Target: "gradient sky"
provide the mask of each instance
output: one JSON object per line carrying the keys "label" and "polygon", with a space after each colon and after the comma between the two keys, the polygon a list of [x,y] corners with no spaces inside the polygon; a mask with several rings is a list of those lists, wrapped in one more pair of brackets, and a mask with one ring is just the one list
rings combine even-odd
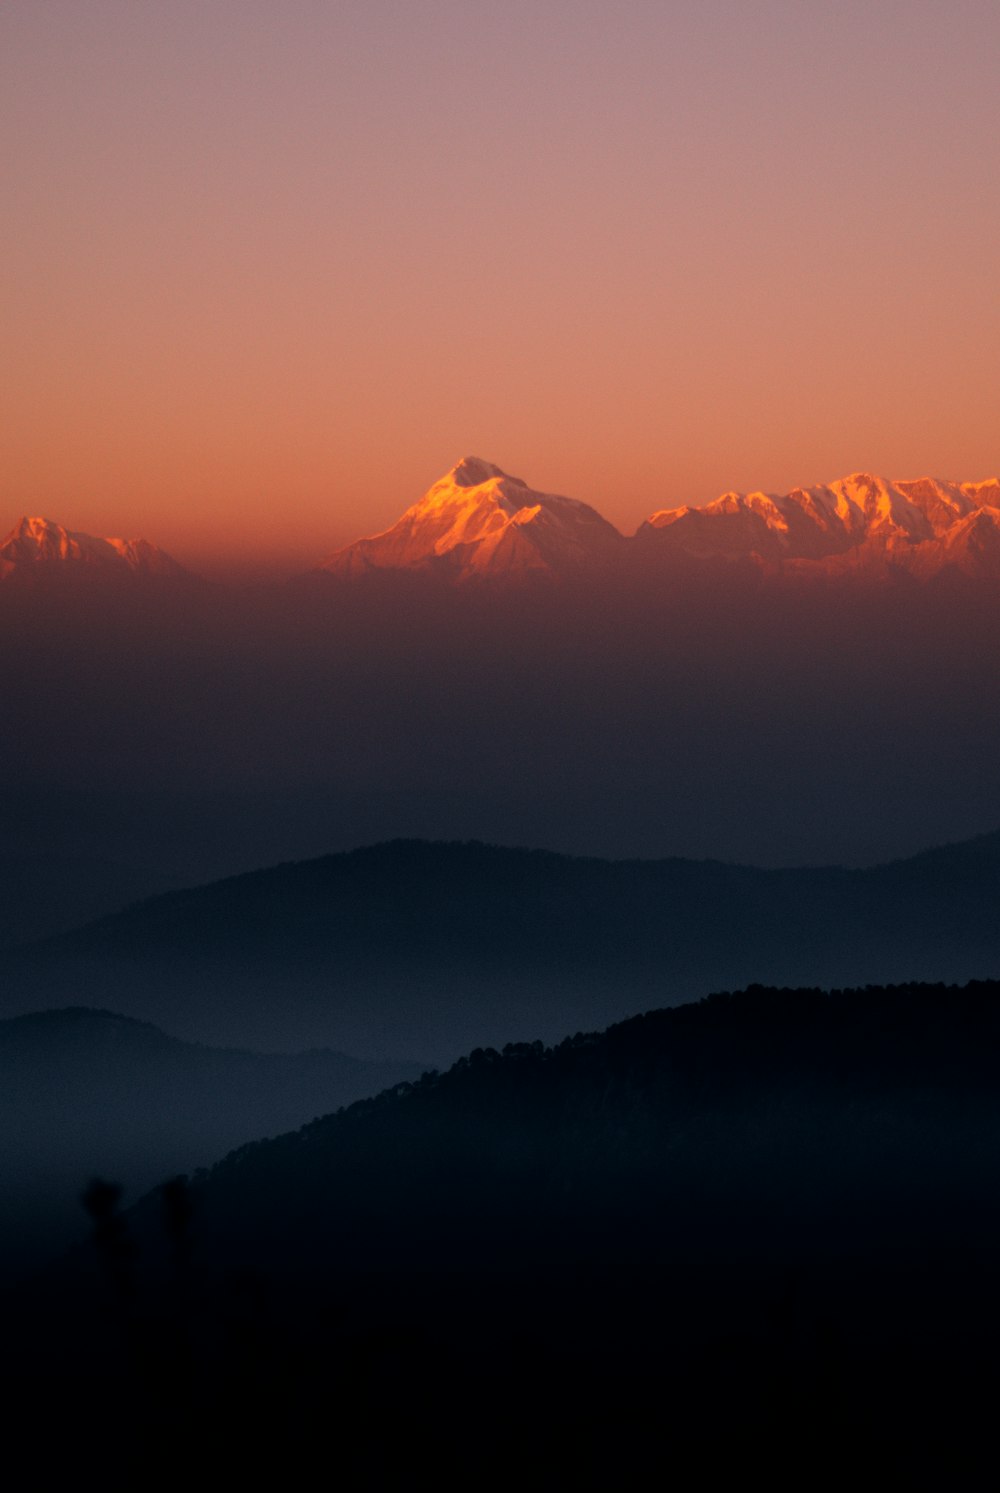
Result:
{"label": "gradient sky", "polygon": [[652,509],[750,486],[777,491],[858,470],[982,478],[1000,468],[997,414],[1000,385],[1000,9],[994,0],[614,0],[126,0],[6,0],[0,11],[0,123],[4,139],[0,530],[28,510],[95,533],[143,533],[194,564],[228,552],[236,565],[265,549],[292,568],[389,522],[462,454],[475,452],[540,486],[587,499],[629,531]]}

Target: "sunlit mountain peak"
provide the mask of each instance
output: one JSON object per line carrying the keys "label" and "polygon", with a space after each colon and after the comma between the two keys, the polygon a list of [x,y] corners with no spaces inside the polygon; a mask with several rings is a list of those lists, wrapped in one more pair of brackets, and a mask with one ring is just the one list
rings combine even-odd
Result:
{"label": "sunlit mountain peak", "polygon": [[99,537],[69,530],[52,520],[41,516],[23,516],[0,545],[0,581],[86,573],[117,575],[150,575],[185,579],[189,574],[163,550],[141,538]]}
{"label": "sunlit mountain peak", "polygon": [[478,486],[493,480],[501,480],[520,487],[527,487],[523,479],[508,474],[496,465],[475,456],[465,456],[437,485],[450,484],[465,488]]}
{"label": "sunlit mountain peak", "polygon": [[386,531],[360,540],[333,555],[323,569],[347,580],[380,571],[430,572],[453,584],[485,580],[516,585],[529,577],[549,580],[620,571],[637,561],[646,573],[674,563],[707,562],[750,566],[766,574],[887,576],[903,572],[926,578],[946,568],[984,575],[1000,572],[1000,481],[960,482],[928,477],[891,480],[863,470],[812,488],[796,488],[785,494],[729,491],[702,507],[687,505],[656,511],[629,541],[587,504],[559,495],[540,492],[482,457],[466,456],[444,475]]}
{"label": "sunlit mountain peak", "polygon": [[861,470],[823,485],[782,494],[728,493],[701,508],[685,507],[657,511],[640,527],[634,542],[649,566],[659,555],[703,561],[743,562],[768,573],[878,576],[903,572],[927,578],[947,567],[975,574],[995,574],[1000,568],[1000,484],[995,479],[962,483],[927,477],[891,480]]}
{"label": "sunlit mountain peak", "polygon": [[331,557],[323,569],[340,577],[355,578],[375,571],[412,570],[436,573],[457,584],[475,580],[499,580],[516,585],[530,578],[563,579],[578,576],[604,564],[625,543],[618,531],[587,504],[559,495],[539,492],[494,464],[476,457],[466,457],[435,483],[390,529],[355,542]]}

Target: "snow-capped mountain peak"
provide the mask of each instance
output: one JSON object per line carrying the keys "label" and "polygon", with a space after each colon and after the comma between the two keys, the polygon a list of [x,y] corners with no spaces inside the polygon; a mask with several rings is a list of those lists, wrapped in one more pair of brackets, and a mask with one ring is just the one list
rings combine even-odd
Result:
{"label": "snow-capped mountain peak", "polygon": [[612,572],[638,560],[648,574],[671,556],[671,565],[707,562],[747,564],[765,573],[885,575],[900,571],[925,577],[947,567],[977,574],[1000,574],[1000,482],[996,479],[962,483],[930,478],[890,480],[862,470],[828,483],[780,494],[730,491],[702,507],[687,505],[655,512],[628,541],[592,507],[568,497],[537,491],[492,463],[469,455],[443,476],[387,530],[351,544],[327,560],[324,571],[345,579],[381,571],[415,571],[435,574],[452,583],[488,580],[516,584],[529,578],[560,579]]}
{"label": "snow-capped mountain peak", "polygon": [[490,462],[467,456],[438,481],[389,530],[360,540],[336,553],[322,568],[341,577],[354,577],[380,570],[415,570],[440,573],[459,583],[475,579],[500,579],[512,583],[533,576],[565,578],[583,573],[606,562],[610,554],[624,544],[621,534],[592,508],[578,500],[536,491]]}
{"label": "snow-capped mountain peak", "polygon": [[463,457],[436,485],[467,488],[480,486],[493,480],[499,480],[511,485],[526,488],[527,484],[520,478],[514,477],[493,464],[473,456]]}
{"label": "snow-capped mountain peak", "polygon": [[103,538],[69,530],[50,519],[38,516],[24,516],[0,545],[0,581],[6,580],[88,572],[122,576],[155,576],[187,579],[189,574],[166,553],[144,539]]}
{"label": "snow-capped mountain peak", "polygon": [[728,493],[699,509],[687,506],[655,512],[636,532],[636,548],[649,559],[657,551],[704,560],[747,561],[764,570],[805,573],[821,568],[825,573],[906,571],[926,576],[948,566],[979,572],[995,567],[992,531],[1000,531],[1000,481],[960,483],[931,478],[889,480],[864,471],[831,482],[781,495]]}

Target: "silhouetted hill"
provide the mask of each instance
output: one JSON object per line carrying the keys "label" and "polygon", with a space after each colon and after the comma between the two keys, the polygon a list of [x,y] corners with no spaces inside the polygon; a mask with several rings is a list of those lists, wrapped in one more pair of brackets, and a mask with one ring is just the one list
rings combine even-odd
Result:
{"label": "silhouetted hill", "polygon": [[[125,1364],[135,1365],[128,1415],[172,1426],[162,1443],[181,1460],[212,1453],[295,1470],[336,1434],[340,1472],[352,1485],[371,1486],[436,1453],[438,1482],[457,1487],[486,1456],[492,1474],[552,1466],[603,1485],[637,1485],[650,1457],[666,1458],[677,1472],[767,1465],[773,1486],[801,1486],[803,1446],[824,1459],[818,1485],[859,1465],[888,1474],[929,1468],[931,1453],[980,1455],[992,1433],[1000,1208],[995,1181],[1000,1144],[1000,983],[955,988],[916,986],[835,992],[754,989],[636,1018],[600,1034],[578,1035],[549,1050],[526,1044],[473,1052],[445,1073],[422,1078],[277,1139],[244,1147],[165,1202],[152,1196],[121,1223],[105,1199],[99,1248],[54,1274],[35,1310],[53,1313],[71,1349],[60,1365],[86,1364],[97,1403],[109,1403]],[[254,1424],[252,1454],[238,1431]]]}
{"label": "silhouetted hill", "polygon": [[[916,1221],[945,1238],[970,1206],[1000,1224],[992,1170],[1000,1147],[1000,982],[974,982],[964,987],[914,985],[839,991],[751,989],[636,1017],[599,1034],[578,1034],[549,1049],[538,1043],[475,1050],[444,1073],[431,1073],[280,1138],[246,1146],[216,1166],[200,1185],[208,1245],[268,1265],[285,1249],[320,1271],[335,1257],[352,1270],[415,1268],[516,1270],[519,1249],[535,1254],[554,1230],[557,1259],[637,1261],[664,1250],[733,1250],[716,1211],[746,1207],[738,1248],[745,1257],[767,1262],[776,1246],[790,1260],[803,1245],[833,1255],[852,1248],[859,1215],[840,1208],[865,1206],[866,1248],[883,1236],[896,1239]],[[632,1214],[654,1232],[649,1236],[622,1227]],[[405,1244],[390,1220],[408,1218]],[[353,1221],[350,1237],[339,1233],[345,1209]],[[579,1231],[578,1203],[590,1225]],[[589,1215],[600,1197],[602,1222]]]}
{"label": "silhouetted hill", "polygon": [[612,862],[468,843],[394,842],[161,895],[8,960],[8,1008],[97,999],[197,1039],[275,1048],[323,1042],[366,1055],[447,1058],[475,1044],[502,1043],[519,1034],[544,1040],[630,1014],[638,1008],[700,997],[711,990],[756,983],[835,986],[916,979],[960,981],[1000,972],[1000,834],[871,869],[811,868],[776,870],[681,860]]}
{"label": "silhouetted hill", "polygon": [[69,1008],[0,1021],[0,1264],[9,1269],[61,1246],[83,1223],[76,1198],[91,1176],[111,1174],[135,1196],[171,1174],[211,1162],[250,1138],[276,1133],[419,1072],[412,1065],[364,1063],[340,1053],[323,1050],[283,1056],[213,1049],[181,1042],[150,1025],[103,1010]]}

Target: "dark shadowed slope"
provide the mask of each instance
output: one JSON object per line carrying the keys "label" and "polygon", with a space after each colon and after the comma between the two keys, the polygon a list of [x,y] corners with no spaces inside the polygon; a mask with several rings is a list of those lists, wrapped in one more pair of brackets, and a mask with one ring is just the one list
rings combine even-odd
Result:
{"label": "dark shadowed slope", "polygon": [[[233,1155],[194,1184],[190,1228],[173,1205],[164,1238],[161,1199],[148,1198],[124,1224],[140,1255],[123,1254],[122,1236],[105,1226],[102,1249],[54,1277],[36,1308],[54,1313],[71,1355],[93,1377],[98,1403],[109,1403],[128,1363],[136,1365],[129,1410],[137,1426],[171,1416],[164,1444],[184,1461],[210,1443],[232,1460],[274,1451],[283,1464],[336,1442],[339,1469],[351,1486],[386,1486],[379,1478],[432,1456],[439,1484],[462,1487],[487,1453],[491,1472],[554,1466],[605,1486],[649,1485],[645,1459],[668,1457],[671,1467],[766,1464],[772,1485],[802,1487],[803,1445],[829,1475],[834,1466],[920,1466],[935,1443],[950,1456],[991,1443],[998,1306],[994,1260],[1000,1237],[996,1170],[1000,1147],[1000,984],[918,987],[842,992],[752,990],[634,1019],[599,1035],[577,1036],[548,1051],[526,1045],[473,1053],[451,1069]],[[114,1328],[114,1313],[128,1313],[130,1339]]]}
{"label": "dark shadowed slope", "polygon": [[152,1020],[188,1038],[263,1047],[328,1044],[359,1053],[441,1061],[472,1045],[504,1042],[517,1035],[548,1040],[650,1007],[756,982],[829,986],[917,979],[957,980],[990,976],[1000,971],[1000,834],[873,869],[768,870],[683,860],[613,862],[486,846],[402,841],[269,870],[158,897],[7,959],[6,1010],[88,999]]}
{"label": "dark shadowed slope", "polygon": [[171,1173],[210,1163],[252,1137],[276,1133],[420,1072],[410,1064],[367,1064],[337,1052],[317,1051],[285,1056],[213,1049],[180,1042],[152,1026],[101,1010],[73,1008],[0,1021],[0,1263],[10,1268],[60,1246],[83,1223],[76,1197],[92,1175],[112,1175],[135,1195]]}
{"label": "dark shadowed slope", "polygon": [[[841,991],[751,989],[633,1018],[600,1034],[580,1034],[546,1050],[540,1043],[476,1050],[442,1074],[430,1074],[279,1139],[247,1146],[218,1165],[204,1181],[205,1246],[243,1253],[265,1267],[288,1252],[321,1268],[330,1250],[353,1269],[427,1267],[522,1274],[519,1251],[526,1248],[536,1270],[550,1229],[559,1234],[558,1255],[642,1260],[672,1236],[672,1249],[733,1251],[736,1241],[717,1227],[716,1208],[748,1207],[738,1248],[765,1260],[777,1244],[786,1258],[806,1244],[834,1255],[855,1245],[858,1215],[836,1216],[839,1204],[864,1202],[869,1245],[883,1233],[896,1237],[934,1201],[950,1208],[933,1226],[944,1235],[973,1203],[1000,1224],[993,1170],[1000,1148],[1000,982],[973,982],[964,987],[909,985]],[[577,1204],[589,1211],[598,1197],[613,1204],[600,1226],[576,1235]],[[630,1213],[655,1226],[653,1242],[621,1226]],[[346,1208],[357,1232],[333,1244]],[[411,1220],[406,1240],[389,1223],[397,1213]]]}

